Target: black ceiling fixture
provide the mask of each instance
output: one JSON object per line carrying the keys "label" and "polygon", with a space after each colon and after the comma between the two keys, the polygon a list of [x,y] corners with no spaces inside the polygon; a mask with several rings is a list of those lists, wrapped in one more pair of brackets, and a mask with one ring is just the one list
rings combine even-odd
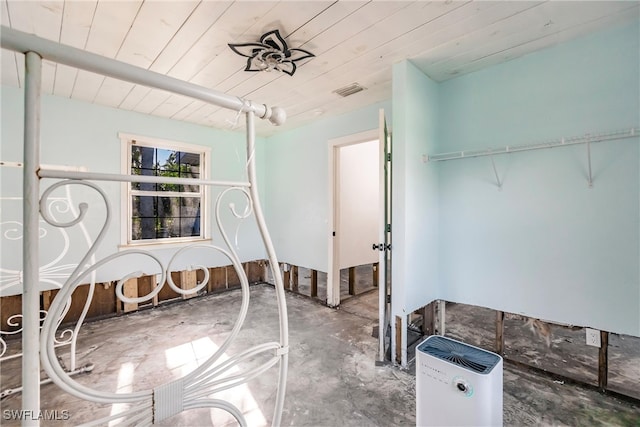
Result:
{"label": "black ceiling fixture", "polygon": [[229,47],[237,54],[248,58],[246,67],[244,71],[252,72],[277,70],[292,76],[295,72],[297,67],[295,63],[301,60],[313,57],[316,55],[303,49],[295,48],[289,48],[277,29],[268,32],[261,36],[259,43],[228,44]]}

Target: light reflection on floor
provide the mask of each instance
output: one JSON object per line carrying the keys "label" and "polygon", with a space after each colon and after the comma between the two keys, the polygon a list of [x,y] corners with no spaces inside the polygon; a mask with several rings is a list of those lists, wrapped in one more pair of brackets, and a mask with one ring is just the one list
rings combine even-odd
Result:
{"label": "light reflection on floor", "polygon": [[[134,375],[135,370],[133,363],[127,362],[121,365],[118,375],[116,393],[130,393],[133,391]],[[113,404],[110,414],[112,416],[123,412],[129,409],[130,405],[126,403],[120,403],[116,404]],[[122,417],[109,422],[108,426],[111,427],[119,424],[125,420]]]}
{"label": "light reflection on floor", "polygon": [[[165,350],[166,367],[172,372],[174,378],[180,378],[185,376],[203,363],[220,348],[208,337],[203,337]],[[268,425],[267,421],[246,383],[236,387],[211,395],[211,397],[227,401],[235,405],[243,414],[248,425],[253,426]],[[213,409],[209,411],[213,425],[223,425],[227,424],[238,425],[234,417],[222,410]],[[230,358],[226,353],[223,353],[216,364],[222,364]],[[226,375],[232,375],[240,372],[239,368],[235,366],[227,371]]]}

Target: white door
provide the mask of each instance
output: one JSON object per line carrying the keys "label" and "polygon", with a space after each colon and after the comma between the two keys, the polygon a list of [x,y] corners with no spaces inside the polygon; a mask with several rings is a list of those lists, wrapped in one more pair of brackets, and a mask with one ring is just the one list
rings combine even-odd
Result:
{"label": "white door", "polygon": [[391,186],[392,180],[391,145],[391,136],[387,128],[384,110],[382,108],[379,113],[380,169],[380,206],[379,211],[381,224],[378,241],[372,245],[373,249],[379,251],[379,265],[378,269],[379,281],[379,329],[378,333],[379,343],[378,361],[383,362],[391,359],[386,356],[390,346],[391,285]]}

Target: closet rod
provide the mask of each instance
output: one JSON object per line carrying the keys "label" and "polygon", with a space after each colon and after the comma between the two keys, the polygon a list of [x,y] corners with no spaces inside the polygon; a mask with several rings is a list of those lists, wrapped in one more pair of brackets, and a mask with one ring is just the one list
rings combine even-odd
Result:
{"label": "closet rod", "polygon": [[489,156],[497,154],[506,154],[516,152],[550,148],[573,145],[599,142],[612,141],[636,137],[640,136],[639,127],[633,127],[627,130],[616,131],[598,134],[588,134],[567,138],[562,138],[548,142],[535,144],[508,146],[501,148],[494,149],[490,148],[479,150],[470,150],[437,154],[428,156],[428,161],[442,161],[451,160],[474,157]]}

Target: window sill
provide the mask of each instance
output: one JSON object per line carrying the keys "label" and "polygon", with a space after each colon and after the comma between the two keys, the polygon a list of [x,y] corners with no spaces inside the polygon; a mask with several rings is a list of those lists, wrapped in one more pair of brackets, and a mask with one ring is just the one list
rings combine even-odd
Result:
{"label": "window sill", "polygon": [[159,249],[163,249],[182,248],[191,245],[201,244],[205,244],[210,245],[214,241],[210,238],[203,239],[199,239],[178,241],[161,241],[145,242],[122,244],[118,245],[118,251],[124,251],[133,249],[148,250]]}

